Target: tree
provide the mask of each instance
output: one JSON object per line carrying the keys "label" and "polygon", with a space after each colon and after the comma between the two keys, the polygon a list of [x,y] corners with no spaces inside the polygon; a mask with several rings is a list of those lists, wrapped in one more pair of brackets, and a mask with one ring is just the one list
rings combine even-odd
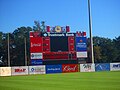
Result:
{"label": "tree", "polygon": [[11,57],[12,61],[11,59],[11,65],[15,66],[18,65],[25,65],[25,51],[24,53],[25,49],[24,47],[25,45],[24,41],[26,37],[27,42],[26,40],[27,46],[27,55],[29,58],[29,52],[30,54],[29,49],[29,32],[33,30],[32,29],[31,27],[19,27],[21,28],[17,28],[12,34],[14,38],[13,41],[15,41],[11,44],[15,46],[15,48],[13,48],[9,51],[11,51]]}
{"label": "tree", "polygon": [[118,37],[114,39],[113,38],[114,48],[114,54],[113,52],[114,56],[113,62],[120,62],[120,36]]}

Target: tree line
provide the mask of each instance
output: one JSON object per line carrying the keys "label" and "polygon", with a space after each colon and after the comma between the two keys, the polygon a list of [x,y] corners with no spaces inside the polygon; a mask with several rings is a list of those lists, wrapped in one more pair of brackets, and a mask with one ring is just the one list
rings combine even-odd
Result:
{"label": "tree line", "polygon": [[[35,26],[31,27],[20,27],[16,29],[11,33],[9,33],[9,42],[10,42],[9,44],[10,48],[9,46],[10,52],[10,62],[11,66],[20,66],[25,65],[25,44],[24,40],[26,39],[26,41],[27,49],[26,47],[27,53],[27,61],[29,66],[30,56],[30,47],[29,32],[32,31],[42,30],[45,29],[45,26],[43,21],[41,26],[38,22],[35,22]],[[96,36],[94,37],[93,38],[94,55],[95,63],[107,63],[116,62],[120,62],[120,36],[119,36],[114,39],[112,39],[101,37]],[[8,33],[0,32],[0,66],[7,66],[8,60]],[[90,40],[91,39],[87,38],[88,52],[88,57],[87,62],[91,62],[89,56],[90,52],[89,51],[89,46]]]}

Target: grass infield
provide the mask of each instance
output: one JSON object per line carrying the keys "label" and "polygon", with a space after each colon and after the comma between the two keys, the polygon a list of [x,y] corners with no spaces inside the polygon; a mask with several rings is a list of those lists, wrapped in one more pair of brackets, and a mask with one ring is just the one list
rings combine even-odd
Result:
{"label": "grass infield", "polygon": [[20,76],[3,77],[0,77],[0,90],[120,90],[120,71],[116,72],[86,72],[82,73],[82,72],[73,73],[69,73],[53,74],[37,75]]}

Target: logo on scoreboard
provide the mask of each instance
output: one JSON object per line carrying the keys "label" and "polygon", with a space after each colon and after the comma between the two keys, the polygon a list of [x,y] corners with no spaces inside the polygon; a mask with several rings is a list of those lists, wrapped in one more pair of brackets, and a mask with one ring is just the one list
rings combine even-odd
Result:
{"label": "logo on scoreboard", "polygon": [[31,59],[42,59],[43,57],[42,53],[31,53]]}

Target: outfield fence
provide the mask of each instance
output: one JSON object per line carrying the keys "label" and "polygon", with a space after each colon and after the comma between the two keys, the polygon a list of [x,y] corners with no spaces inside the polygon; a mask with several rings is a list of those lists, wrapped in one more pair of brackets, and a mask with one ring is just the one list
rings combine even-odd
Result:
{"label": "outfield fence", "polygon": [[52,65],[45,65],[29,66],[23,66],[7,67],[0,67],[0,76],[11,76],[20,75],[24,75],[39,74],[44,74],[59,73],[63,73],[78,72],[92,72],[107,71],[120,71],[120,63],[97,63],[95,64],[89,63],[87,64],[68,64]]}

